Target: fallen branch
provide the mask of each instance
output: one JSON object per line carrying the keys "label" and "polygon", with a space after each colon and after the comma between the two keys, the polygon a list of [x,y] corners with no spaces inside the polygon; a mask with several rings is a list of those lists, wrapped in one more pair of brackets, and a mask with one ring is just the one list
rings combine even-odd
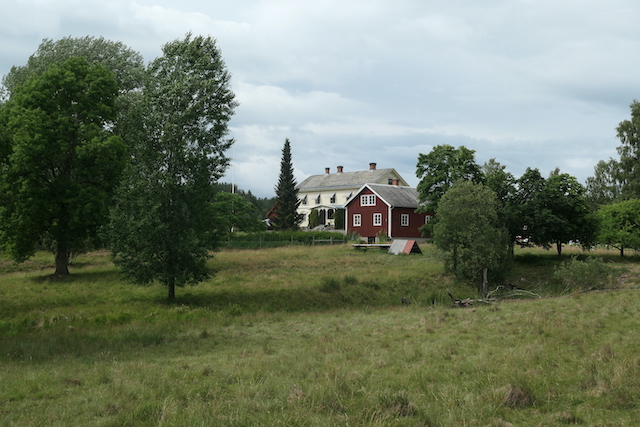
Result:
{"label": "fallen branch", "polygon": [[447,289],[447,292],[453,301],[453,306],[456,307],[463,308],[472,306],[475,303],[487,303],[489,304],[493,301],[486,299],[479,299],[475,300],[470,298],[467,298],[463,300],[456,298],[452,295],[451,291]]}
{"label": "fallen branch", "polygon": [[447,289],[447,293],[453,301],[453,306],[455,307],[464,308],[469,307],[476,303],[490,304],[496,301],[508,299],[513,299],[518,297],[541,298],[540,296],[530,291],[513,287],[512,285],[509,285],[511,289],[510,291],[499,296],[494,296],[497,292],[506,290],[505,286],[500,285],[495,289],[487,294],[487,297],[482,299],[475,299],[467,298],[463,300],[454,297],[449,289]]}
{"label": "fallen branch", "polygon": [[518,297],[529,297],[542,298],[538,294],[519,288],[514,287],[513,285],[509,284],[508,287],[510,291],[506,293],[502,294],[498,297],[492,297],[492,295],[500,291],[505,291],[506,287],[502,285],[497,286],[495,289],[487,294],[487,298],[496,299],[512,299]]}

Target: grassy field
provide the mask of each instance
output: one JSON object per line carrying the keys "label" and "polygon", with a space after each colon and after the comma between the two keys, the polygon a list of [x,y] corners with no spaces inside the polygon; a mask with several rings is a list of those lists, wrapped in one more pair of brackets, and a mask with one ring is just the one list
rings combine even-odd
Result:
{"label": "grassy field", "polygon": [[[477,297],[472,288],[456,283],[442,271],[442,264],[430,246],[423,245],[424,255],[393,256],[377,251],[357,251],[345,245],[329,247],[298,247],[217,253],[210,263],[216,274],[211,280],[194,287],[177,289],[177,303],[166,304],[166,291],[159,286],[139,287],[122,282],[106,253],[90,253],[75,260],[69,279],[52,280],[52,257],[43,253],[22,266],[0,258],[0,425],[5,426],[435,426],[548,426],[553,425],[636,426],[640,419],[640,317],[637,258],[619,258],[615,252],[601,252],[620,272],[619,289],[591,292],[568,289],[553,279],[553,269],[560,261],[551,253],[535,250],[519,251],[510,282],[543,298],[504,301],[462,309],[451,308],[447,288],[458,298]],[[414,302],[402,307],[401,296]]]}

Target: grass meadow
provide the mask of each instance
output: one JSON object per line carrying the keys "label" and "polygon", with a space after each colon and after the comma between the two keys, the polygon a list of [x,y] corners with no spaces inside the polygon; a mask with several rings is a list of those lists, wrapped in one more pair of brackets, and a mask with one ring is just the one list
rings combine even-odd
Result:
{"label": "grass meadow", "polygon": [[[640,321],[638,257],[620,258],[615,251],[590,254],[606,257],[617,270],[616,289],[585,292],[557,283],[552,272],[561,261],[551,252],[532,249],[518,251],[510,282],[541,297],[452,308],[447,288],[458,298],[478,298],[473,289],[444,274],[442,263],[430,245],[422,245],[424,255],[393,256],[377,250],[355,251],[348,245],[221,251],[209,262],[216,275],[197,286],[177,289],[177,302],[166,304],[166,290],[158,285],[143,287],[124,283],[104,251],[77,257],[68,278],[52,280],[53,257],[43,253],[18,266],[0,257],[0,426],[530,426],[580,425],[591,426],[634,426],[640,424]],[[410,306],[399,304],[402,296],[413,302]]]}

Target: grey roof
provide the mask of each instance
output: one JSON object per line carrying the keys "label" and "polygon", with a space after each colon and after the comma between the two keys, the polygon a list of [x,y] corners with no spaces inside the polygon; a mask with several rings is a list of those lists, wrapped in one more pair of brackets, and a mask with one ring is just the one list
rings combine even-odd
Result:
{"label": "grey roof", "polygon": [[416,188],[399,186],[375,184],[367,184],[368,187],[394,209],[395,207],[402,208],[418,208],[419,204],[418,199],[418,192]]}
{"label": "grey roof", "polygon": [[300,191],[308,191],[325,189],[354,188],[358,188],[367,183],[372,183],[387,184],[389,178],[395,178],[399,179],[401,184],[408,185],[400,175],[391,167],[386,169],[380,169],[351,172],[334,173],[310,176],[297,186]]}

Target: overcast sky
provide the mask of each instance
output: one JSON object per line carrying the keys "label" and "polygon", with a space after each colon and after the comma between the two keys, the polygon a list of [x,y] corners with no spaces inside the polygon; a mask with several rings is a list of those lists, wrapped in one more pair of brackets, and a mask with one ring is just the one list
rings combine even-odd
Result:
{"label": "overcast sky", "polygon": [[418,182],[415,172],[418,155],[442,143],[474,149],[478,165],[493,157],[519,178],[527,167],[538,168],[545,177],[555,166],[585,182],[598,160],[616,156],[615,126],[630,115],[629,104],[640,95],[640,3],[636,0],[437,0],[318,0],[311,2],[288,0],[179,0],[1,0],[0,51],[0,75],[5,75],[12,65],[23,65],[44,38],[99,36],[122,42],[141,53],[147,62],[161,55],[161,45],[189,33],[215,36],[232,77],[232,86],[240,104],[230,125],[236,144],[229,153],[234,163],[225,180],[262,197],[273,197],[285,138],[290,138],[297,181],[343,165],[345,171],[366,170],[373,161],[381,168],[394,168],[414,187]]}

